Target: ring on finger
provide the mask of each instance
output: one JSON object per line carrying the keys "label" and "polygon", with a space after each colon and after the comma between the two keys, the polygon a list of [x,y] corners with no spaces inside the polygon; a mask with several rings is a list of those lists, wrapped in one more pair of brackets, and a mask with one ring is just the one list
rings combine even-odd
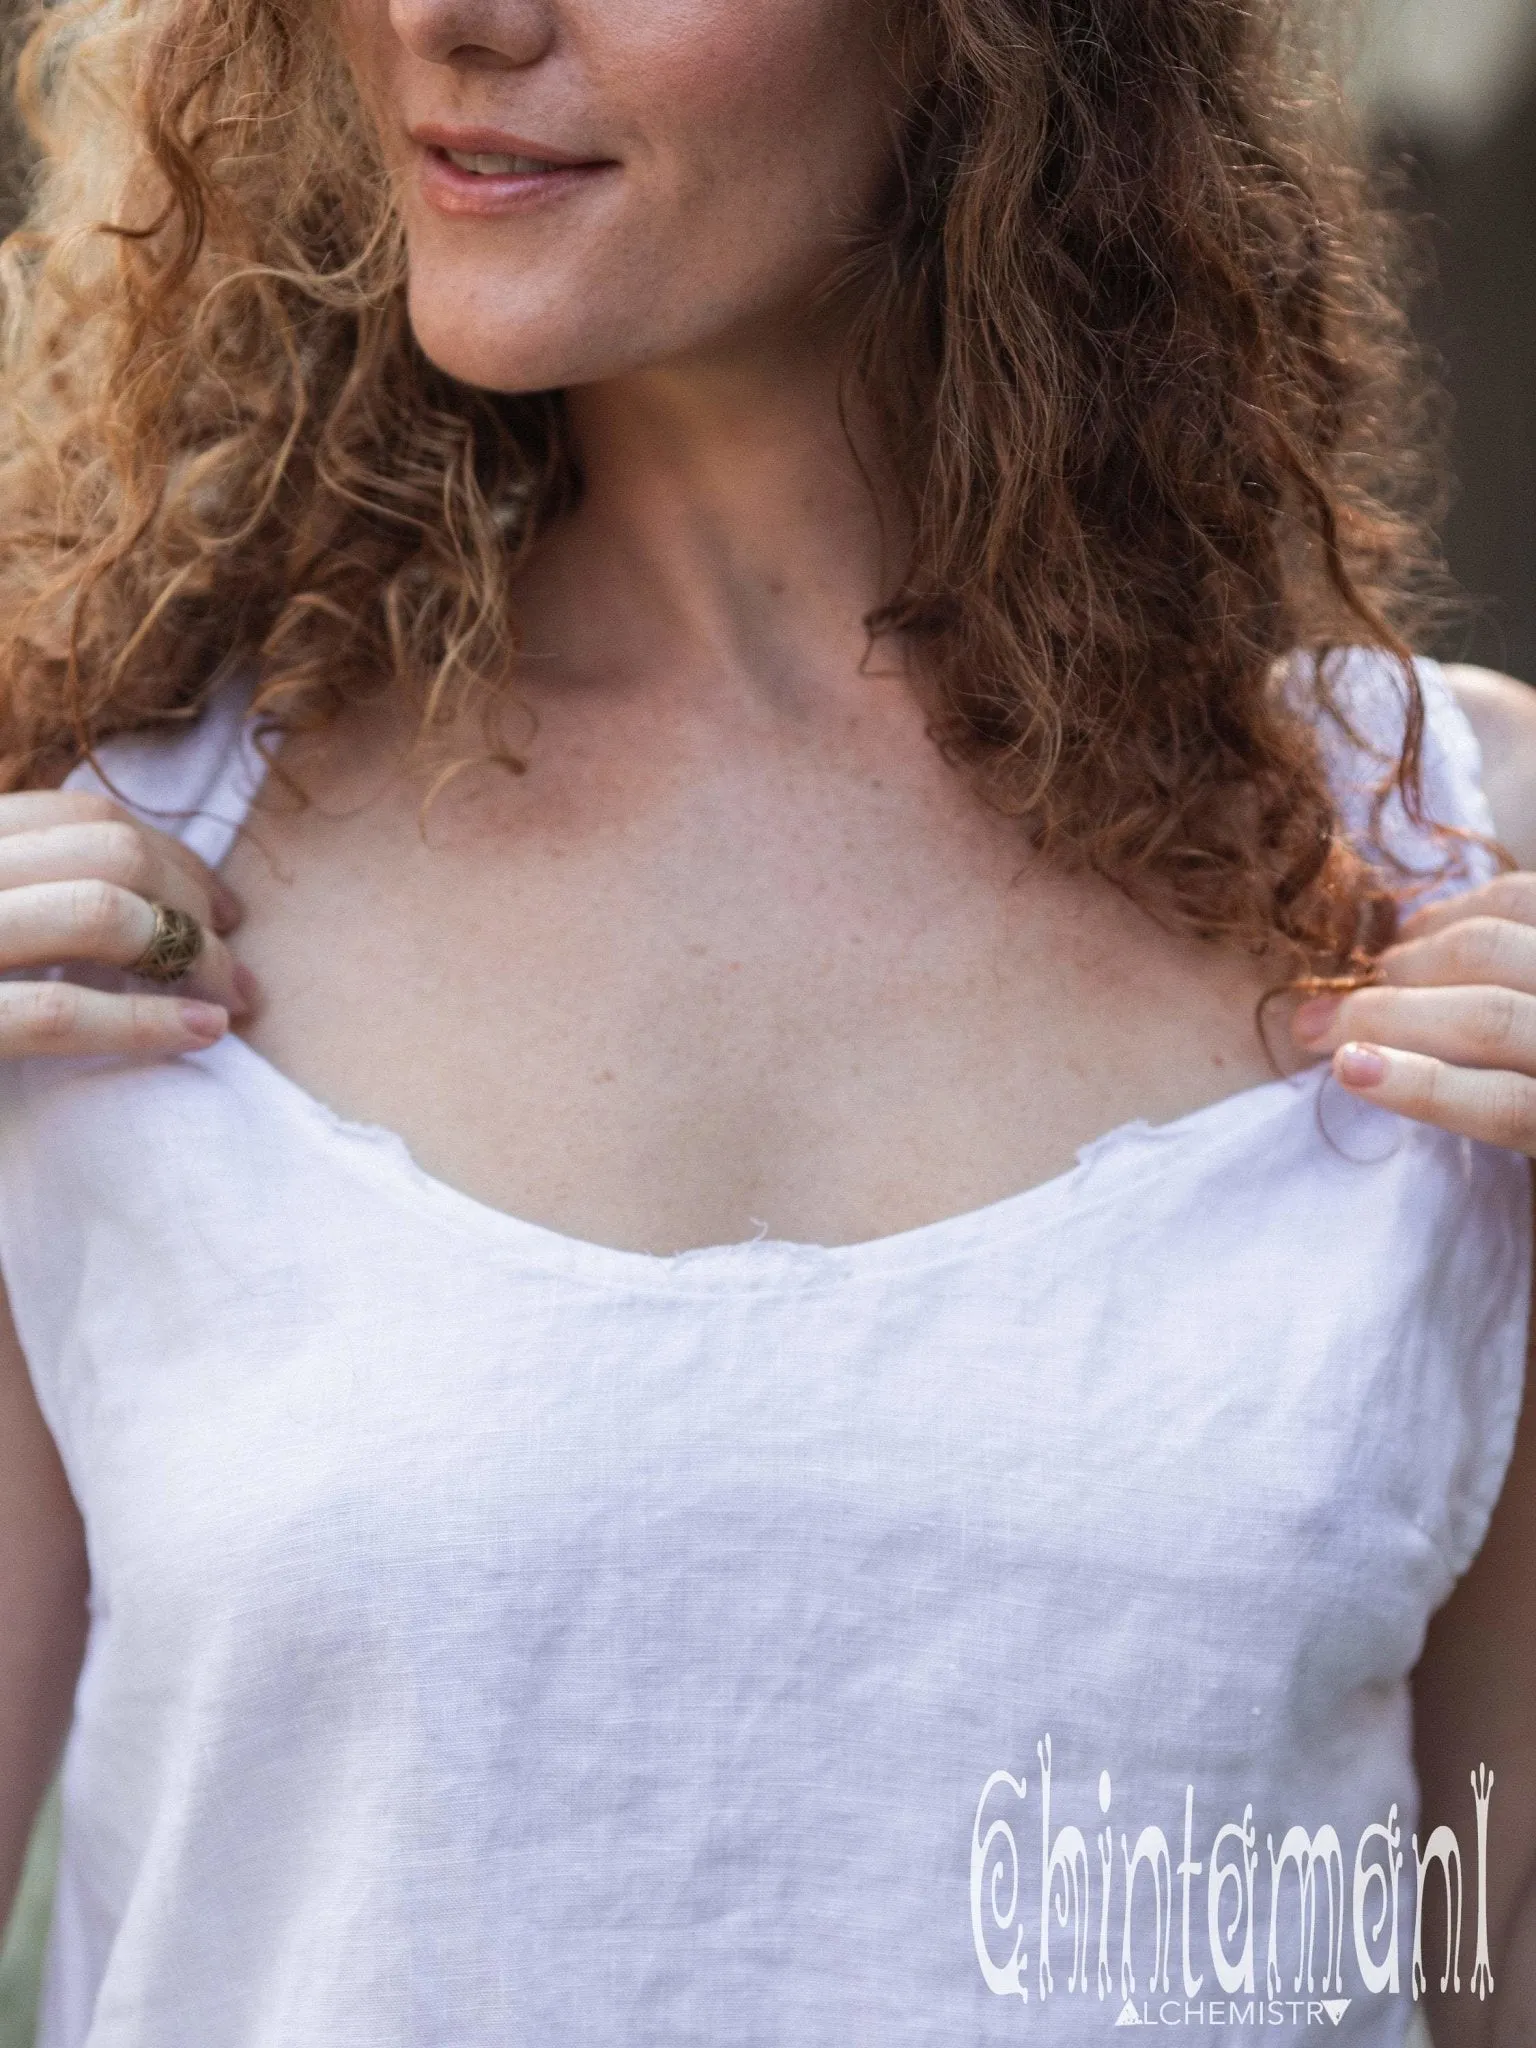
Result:
{"label": "ring on finger", "polygon": [[205,934],[199,921],[180,908],[152,900],[149,906],[154,914],[154,929],[149,942],[142,953],[131,963],[127,971],[160,984],[172,984],[185,978],[201,955],[205,942]]}

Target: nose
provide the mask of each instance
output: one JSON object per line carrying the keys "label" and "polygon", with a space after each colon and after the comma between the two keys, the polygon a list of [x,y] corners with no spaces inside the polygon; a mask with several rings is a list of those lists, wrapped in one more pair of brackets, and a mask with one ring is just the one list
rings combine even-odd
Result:
{"label": "nose", "polygon": [[495,70],[518,70],[538,62],[550,49],[556,30],[551,0],[390,0],[390,22],[401,43],[414,55],[429,62]]}

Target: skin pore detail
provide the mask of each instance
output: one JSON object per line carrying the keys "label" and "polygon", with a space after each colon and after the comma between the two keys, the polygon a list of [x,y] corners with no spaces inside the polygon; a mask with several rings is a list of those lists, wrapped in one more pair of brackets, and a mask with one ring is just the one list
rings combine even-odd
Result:
{"label": "skin pore detail", "polygon": [[[528,772],[465,771],[416,819],[429,776],[405,762],[405,727],[387,707],[353,706],[330,737],[289,755],[316,803],[301,812],[271,786],[224,871],[247,908],[237,946],[265,993],[242,1036],[340,1115],[397,1130],[424,1169],[495,1208],[612,1245],[663,1252],[753,1235],[851,1243],[961,1213],[1057,1175],[1083,1143],[1135,1116],[1170,1119],[1276,1075],[1253,1024],[1264,964],[1164,931],[1107,884],[1049,869],[933,745],[912,650],[865,630],[902,548],[867,423],[842,417],[836,279],[855,225],[889,173],[889,64],[876,9],[825,0],[719,10],[650,0],[623,8],[352,4],[347,38],[404,197],[416,335],[445,371],[500,390],[565,385],[584,494],[535,548],[516,589],[521,654],[507,680],[503,730]],[[507,138],[607,167],[537,203],[471,215],[432,203],[433,152],[410,132]],[[370,1058],[353,1049],[366,1010]]]}
{"label": "skin pore detail", "polygon": [[[1110,890],[1083,890],[1022,864],[1013,835],[971,807],[899,699],[838,729],[826,710],[808,731],[772,718],[723,761],[708,718],[671,718],[654,744],[654,701],[611,723],[614,747],[592,745],[573,705],[546,712],[534,764],[514,788],[477,770],[430,811],[426,846],[414,836],[419,787],[405,779],[357,809],[364,770],[350,769],[312,812],[260,818],[227,867],[248,906],[239,941],[268,998],[242,1036],[343,1115],[400,1130],[422,1167],[497,1208],[598,1240],[659,1252],[749,1235],[759,1220],[780,1236],[848,1243],[997,1200],[1066,1168],[1077,1145],[1136,1114],[1165,1119],[1273,1074],[1252,1036],[1252,989],[1236,966],[1184,939],[1149,945],[1141,917]],[[355,1023],[336,1001],[373,1002],[380,986],[394,992],[365,1067],[353,1057]],[[263,848],[296,877],[286,893],[273,886]]]}
{"label": "skin pore detail", "polygon": [[[371,104],[408,237],[411,327],[427,356],[463,381],[503,392],[582,387],[647,370],[665,379],[708,365],[715,373],[791,345],[818,320],[818,303],[890,174],[892,124],[898,95],[882,0],[798,0],[722,11],[699,0],[652,0],[627,8],[449,0],[350,0],[343,17],[347,51]],[[455,175],[438,140],[457,133],[481,150],[496,138],[533,160],[543,151],[590,165],[587,171],[526,179],[514,204],[501,197],[507,181]],[[479,183],[492,210],[462,211]]]}

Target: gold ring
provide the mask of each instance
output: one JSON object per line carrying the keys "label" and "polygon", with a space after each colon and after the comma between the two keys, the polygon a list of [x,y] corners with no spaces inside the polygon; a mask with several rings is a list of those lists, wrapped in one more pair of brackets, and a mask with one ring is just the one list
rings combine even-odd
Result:
{"label": "gold ring", "polygon": [[184,910],[152,900],[150,906],[155,915],[154,933],[144,951],[128,968],[128,972],[161,984],[172,984],[185,978],[203,951],[205,936],[201,924]]}

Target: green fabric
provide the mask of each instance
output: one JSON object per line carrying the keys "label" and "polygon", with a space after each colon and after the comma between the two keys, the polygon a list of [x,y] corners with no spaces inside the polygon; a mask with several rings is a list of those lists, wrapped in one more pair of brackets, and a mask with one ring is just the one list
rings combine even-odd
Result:
{"label": "green fabric", "polygon": [[0,1955],[0,2048],[32,2048],[43,1951],[50,1913],[59,1824],[58,1793],[56,1784],[44,1804],[31,1843],[16,1904]]}

